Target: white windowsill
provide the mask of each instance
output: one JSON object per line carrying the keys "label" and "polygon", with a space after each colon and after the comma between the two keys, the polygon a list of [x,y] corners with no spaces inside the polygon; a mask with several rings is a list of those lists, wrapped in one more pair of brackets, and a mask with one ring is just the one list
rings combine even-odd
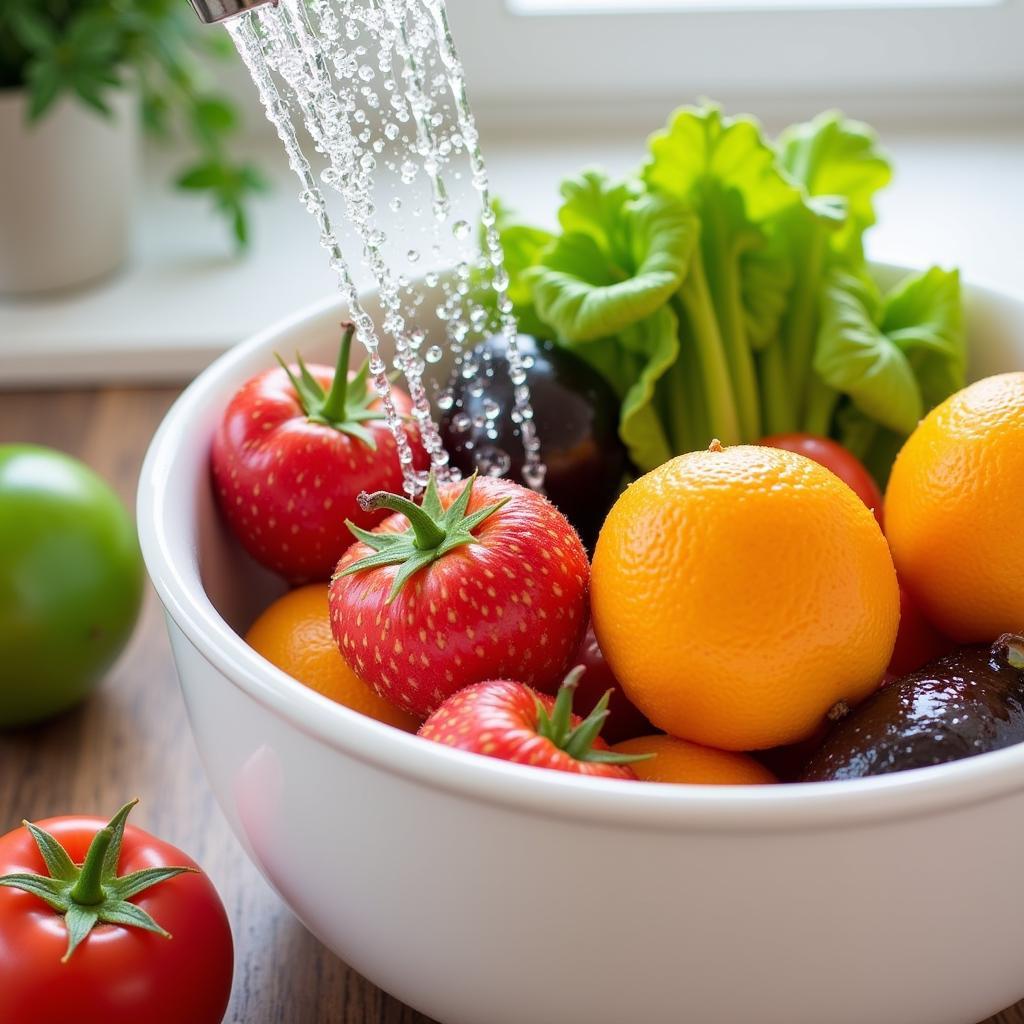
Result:
{"label": "white windowsill", "polygon": [[[0,386],[166,382],[186,380],[221,351],[259,329],[332,291],[334,285],[310,218],[295,200],[296,190],[284,167],[275,171],[275,191],[254,210],[254,248],[244,260],[232,259],[221,225],[201,203],[167,188],[167,168],[151,165],[140,200],[137,240],[131,262],[119,275],[89,291],[29,301],[0,300]],[[1024,196],[1020,187],[1024,158],[1024,128],[948,134],[884,134],[899,176],[880,201],[880,223],[870,238],[869,250],[874,259],[918,265],[934,262],[960,266],[968,279],[1024,294],[1024,264],[1020,240],[1024,233]],[[557,205],[557,184],[562,177],[589,164],[601,164],[614,174],[631,168],[642,155],[647,124],[609,137],[572,140],[517,139],[491,140],[487,146],[495,191],[527,218],[540,223],[550,223]]]}

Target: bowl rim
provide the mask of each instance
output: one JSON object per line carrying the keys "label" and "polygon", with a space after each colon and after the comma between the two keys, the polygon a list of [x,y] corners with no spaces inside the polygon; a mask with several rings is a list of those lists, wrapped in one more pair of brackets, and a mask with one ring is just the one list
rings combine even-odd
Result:
{"label": "bowl rim", "polygon": [[[201,474],[195,471],[183,505],[194,512],[175,516],[170,489],[183,486],[180,464],[184,451],[206,466],[209,439],[194,434],[218,394],[241,383],[246,362],[297,330],[337,319],[343,308],[340,298],[328,297],[283,318],[218,357],[178,396],[154,435],[141,470],[137,501],[138,532],[145,564],[166,613],[188,641],[231,684],[318,743],[417,784],[489,804],[500,804],[542,816],[577,819],[608,827],[772,833],[843,828],[861,824],[907,819],[999,799],[1024,788],[1024,743],[952,763],[860,780],[759,786],[711,786],[617,781],[536,769],[446,748],[370,719],[303,686],[252,650],[216,611],[201,582],[194,525],[195,493]],[[1024,312],[1024,300],[1007,292],[974,285],[971,298],[997,304],[1009,302]]]}

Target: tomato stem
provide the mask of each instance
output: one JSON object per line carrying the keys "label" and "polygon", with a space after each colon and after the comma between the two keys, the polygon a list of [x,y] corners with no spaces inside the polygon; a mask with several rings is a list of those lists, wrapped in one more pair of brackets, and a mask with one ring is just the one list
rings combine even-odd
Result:
{"label": "tomato stem", "polygon": [[72,901],[83,906],[94,906],[104,902],[105,896],[102,881],[106,856],[113,838],[113,830],[108,826],[96,833],[90,845],[78,879],[69,892],[69,896]]}
{"label": "tomato stem", "polygon": [[124,876],[117,874],[126,820],[137,801],[131,801],[120,809],[105,827],[99,830],[92,839],[83,864],[79,868],[55,837],[36,825],[24,823],[34,840],[49,873],[45,876],[29,872],[0,875],[0,886],[8,886],[35,895],[64,918],[68,933],[68,944],[62,962],[66,962],[98,923],[137,928],[168,938],[169,934],[140,906],[129,901],[134,896],[184,873],[194,873],[196,868],[163,866],[140,869]]}
{"label": "tomato stem", "polygon": [[330,390],[317,413],[326,423],[345,422],[347,417],[348,370],[350,358],[351,344],[355,329],[353,322],[344,322],[342,326],[343,333],[334,376]]}

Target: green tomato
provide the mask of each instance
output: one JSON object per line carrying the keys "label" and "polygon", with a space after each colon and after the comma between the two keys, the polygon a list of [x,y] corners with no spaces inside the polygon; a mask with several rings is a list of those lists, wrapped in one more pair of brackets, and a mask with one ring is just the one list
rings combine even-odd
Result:
{"label": "green tomato", "polygon": [[130,636],[141,606],[143,572],[135,529],[120,501],[103,480],[76,459],[51,449],[27,445],[0,445],[0,728],[28,725],[67,710],[83,699],[111,665]]}

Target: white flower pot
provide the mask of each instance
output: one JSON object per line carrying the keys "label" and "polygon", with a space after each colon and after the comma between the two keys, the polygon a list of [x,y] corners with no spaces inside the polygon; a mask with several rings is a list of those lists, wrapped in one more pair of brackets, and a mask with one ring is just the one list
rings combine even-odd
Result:
{"label": "white flower pot", "polygon": [[26,121],[27,94],[20,89],[0,92],[0,295],[21,295],[84,285],[114,272],[125,260],[129,246],[139,152],[135,96],[125,91],[110,95],[114,116],[106,119],[69,96],[64,98],[33,126]]}

